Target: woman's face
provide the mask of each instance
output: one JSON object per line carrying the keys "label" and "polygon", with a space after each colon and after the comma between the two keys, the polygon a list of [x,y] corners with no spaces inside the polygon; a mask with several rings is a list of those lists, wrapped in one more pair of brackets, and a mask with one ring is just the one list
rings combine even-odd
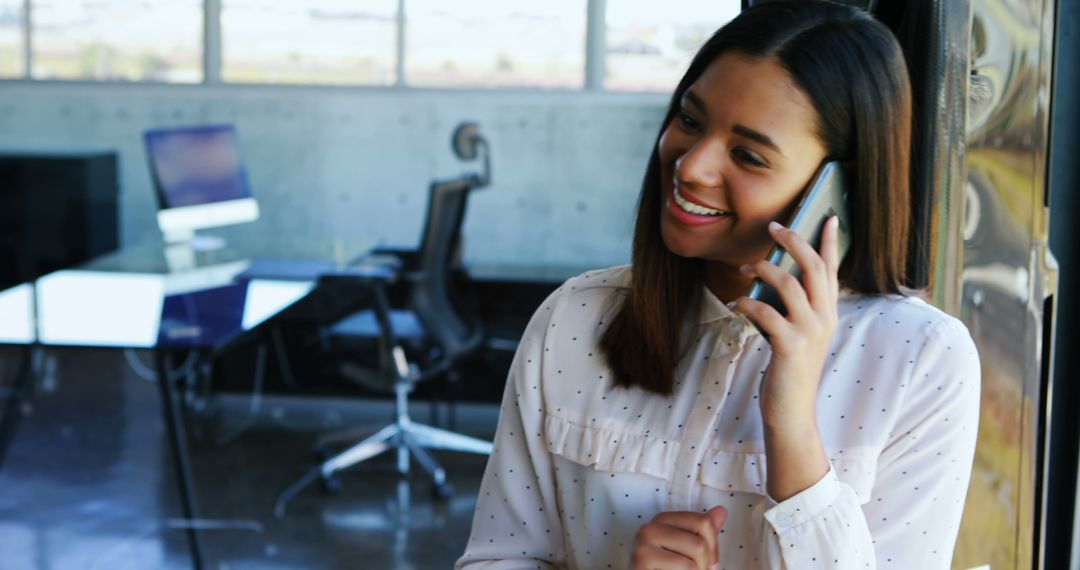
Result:
{"label": "woman's face", "polygon": [[756,59],[730,50],[714,60],[682,98],[681,107],[662,134],[658,147],[661,170],[661,231],[665,244],[675,255],[721,262],[733,267],[765,258],[773,244],[766,225],[773,220],[784,222],[801,193],[825,157],[826,150],[816,134],[817,115],[809,99],[773,59]]}

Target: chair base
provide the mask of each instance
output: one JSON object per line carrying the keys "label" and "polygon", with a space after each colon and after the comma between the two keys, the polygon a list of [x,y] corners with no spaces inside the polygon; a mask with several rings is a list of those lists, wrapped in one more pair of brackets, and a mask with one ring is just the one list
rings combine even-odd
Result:
{"label": "chair base", "polygon": [[[412,422],[408,414],[407,397],[413,384],[402,375],[395,384],[396,400],[396,419],[370,436],[325,460],[294,483],[282,493],[275,505],[275,515],[282,519],[286,503],[305,487],[320,478],[324,489],[331,491],[336,490],[335,474],[365,461],[392,449],[397,452],[397,470],[402,475],[410,474],[410,457],[414,456],[428,474],[432,477],[434,485],[433,490],[436,499],[447,500],[452,494],[452,488],[446,479],[446,472],[428,450],[435,449],[490,455],[493,449],[491,442],[418,423]],[[317,448],[332,441],[340,441],[345,434],[337,433],[320,439]]]}
{"label": "chair base", "polygon": [[410,456],[414,456],[424,469],[432,478],[435,486],[443,486],[446,481],[445,471],[428,450],[437,449],[482,454],[490,454],[493,446],[490,442],[422,424],[400,421],[386,426],[371,436],[323,462],[319,467],[320,476],[325,480],[330,479],[338,472],[363,462],[393,448],[397,452],[398,472],[403,475],[410,474]]}

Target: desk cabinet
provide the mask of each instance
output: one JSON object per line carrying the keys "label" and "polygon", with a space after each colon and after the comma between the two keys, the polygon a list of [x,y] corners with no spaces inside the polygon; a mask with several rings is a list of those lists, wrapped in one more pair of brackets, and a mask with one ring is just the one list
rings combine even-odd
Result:
{"label": "desk cabinet", "polygon": [[33,279],[59,269],[68,268],[114,250],[118,247],[118,207],[117,154],[109,152],[97,153],[43,154],[0,153],[0,289]]}

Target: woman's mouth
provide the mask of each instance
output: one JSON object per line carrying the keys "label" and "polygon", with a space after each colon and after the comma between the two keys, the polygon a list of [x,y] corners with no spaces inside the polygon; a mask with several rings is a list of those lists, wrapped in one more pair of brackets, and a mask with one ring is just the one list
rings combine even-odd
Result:
{"label": "woman's mouth", "polygon": [[705,207],[690,201],[683,197],[679,191],[678,187],[673,187],[673,196],[678,206],[687,212],[693,214],[714,216],[727,214],[728,212],[721,210],[717,210]]}
{"label": "woman's mouth", "polygon": [[668,200],[668,211],[676,220],[685,225],[698,226],[714,223],[731,218],[730,212],[708,208],[690,201],[680,194],[677,186],[673,186],[673,190]]}

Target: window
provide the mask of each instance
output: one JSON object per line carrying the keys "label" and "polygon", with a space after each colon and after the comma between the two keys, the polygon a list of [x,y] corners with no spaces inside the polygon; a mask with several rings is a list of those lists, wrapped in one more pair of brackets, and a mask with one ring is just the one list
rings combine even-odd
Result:
{"label": "window", "polygon": [[22,27],[24,15],[22,0],[0,0],[0,78],[17,78],[23,75],[24,57]]}
{"label": "window", "polygon": [[31,13],[33,51],[32,76],[37,79],[157,81],[185,83],[202,81],[202,44],[203,1],[194,0],[34,0]]}
{"label": "window", "polygon": [[696,52],[712,33],[740,12],[741,0],[666,0],[662,2],[640,2],[632,0],[609,0],[607,4],[606,25],[607,58],[604,85],[606,89],[622,91],[672,91]]}
{"label": "window", "polygon": [[229,82],[259,83],[349,84],[388,85],[395,82],[397,11],[397,0],[367,0],[363,2],[352,0],[222,0],[222,79]]}
{"label": "window", "polygon": [[495,0],[407,0],[405,81],[408,85],[431,87],[508,87],[581,88],[584,84],[585,38],[587,9],[586,0],[546,0],[542,2]]}
{"label": "window", "polygon": [[[508,0],[221,0],[220,43],[212,40],[210,56],[221,61],[220,79],[232,83],[365,85],[384,86],[400,83],[416,87],[485,88],[509,87],[579,89],[585,87],[586,31],[589,26],[604,25],[604,90],[670,92],[700,45],[718,28],[739,13],[741,0],[668,0],[660,3],[631,0],[606,0],[604,22],[587,22],[589,0],[547,0],[540,2]],[[189,84],[203,81],[203,27],[205,0],[32,0],[32,79],[152,81]],[[25,76],[24,0],[0,0],[0,79]],[[404,31],[398,29],[401,6],[406,10]],[[397,52],[401,32],[405,34],[403,55]]]}

